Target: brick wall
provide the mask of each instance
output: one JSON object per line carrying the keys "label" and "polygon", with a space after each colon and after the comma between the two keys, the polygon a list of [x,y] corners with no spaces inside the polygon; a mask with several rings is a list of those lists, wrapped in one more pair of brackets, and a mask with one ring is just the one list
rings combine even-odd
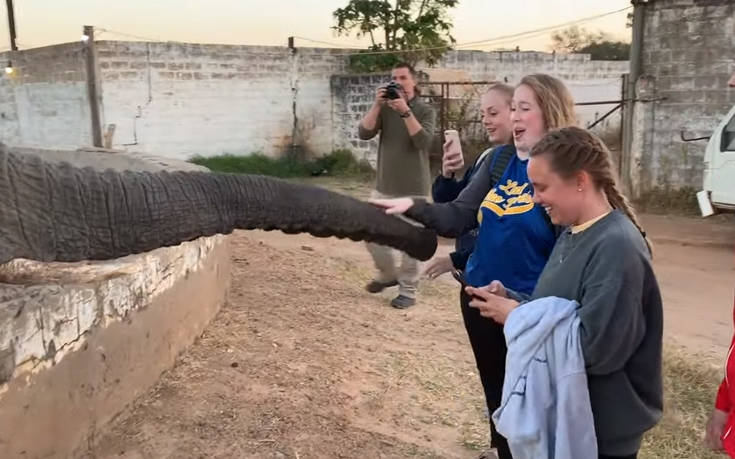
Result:
{"label": "brick wall", "polygon": [[[471,51],[451,51],[438,65],[439,69],[459,70],[447,76],[430,68],[417,68],[432,77],[432,80],[456,78],[479,81],[504,81],[512,85],[517,84],[524,75],[531,73],[548,73],[563,80],[577,102],[607,101],[620,100],[622,90],[622,75],[628,71],[628,62],[591,61],[588,55],[556,55],[549,53],[506,53]],[[373,102],[376,88],[390,79],[388,73],[369,75],[336,75],[331,78],[333,100],[334,142],[335,148],[350,148],[360,157],[375,163],[377,151],[377,140],[364,141],[357,138],[357,124]],[[464,96],[463,92],[474,96],[474,104],[466,110],[471,118],[478,118],[479,96],[483,88],[458,85],[450,89],[451,103],[459,104]],[[577,106],[577,113],[582,124],[586,126],[613,108],[615,103],[589,106]],[[621,114],[619,110],[595,128],[596,132],[614,131],[620,128]],[[423,84],[423,94],[439,94],[440,88],[429,83]]]}
{"label": "brick wall", "polygon": [[[387,80],[387,75],[333,77],[347,73],[345,49],[298,48],[295,53],[284,47],[100,41],[96,43],[101,96],[101,116],[104,129],[114,124],[113,147],[187,159],[194,155],[241,154],[259,152],[275,156],[296,147],[314,154],[322,154],[336,148],[352,148],[360,157],[374,160],[377,143],[356,140],[356,125],[371,103],[374,88]],[[16,53],[13,59],[18,71],[14,78],[0,77],[0,139],[10,144],[43,147],[74,147],[91,144],[89,112],[85,86],[84,58],[81,43],[72,43]],[[526,73],[547,72],[562,78],[579,101],[620,98],[620,74],[627,72],[627,62],[591,62],[588,56],[568,56],[545,53],[506,53],[470,51],[451,51],[436,69],[424,69],[432,80],[463,79],[507,81],[513,85]],[[609,106],[580,107],[580,117],[587,122],[608,110]],[[614,117],[607,121],[608,127],[619,119]]]}
{"label": "brick wall", "polygon": [[344,70],[344,61],[334,50],[299,48],[295,54],[285,47],[270,47],[102,41],[97,44],[103,92],[105,123],[116,125],[113,147],[134,149],[184,159],[196,154],[208,156],[224,153],[241,154],[260,152],[270,155],[278,155],[295,144],[318,154],[332,150],[329,75]]}
{"label": "brick wall", "polygon": [[90,112],[87,96],[84,53],[81,44],[71,43],[39,48],[14,53],[6,52],[0,54],[0,62],[4,68],[9,59],[15,71],[10,76],[3,72],[0,76],[0,141],[11,145],[48,146],[64,148],[90,144],[91,132]]}
{"label": "brick wall", "polygon": [[688,186],[701,188],[703,165],[703,153],[707,142],[684,142],[679,138],[682,130],[690,137],[708,136],[735,101],[735,91],[726,89],[727,78],[731,75],[735,56],[735,2],[728,0],[656,0],[646,4],[642,53],[641,78],[638,85],[639,94],[651,99],[664,98],[655,102],[644,103],[636,109],[634,136],[635,160],[633,174],[638,190],[642,192],[656,185],[676,187]]}

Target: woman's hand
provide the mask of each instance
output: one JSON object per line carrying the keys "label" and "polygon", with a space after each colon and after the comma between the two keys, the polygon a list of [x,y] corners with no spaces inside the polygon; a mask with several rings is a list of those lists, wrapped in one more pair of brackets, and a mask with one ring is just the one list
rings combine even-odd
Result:
{"label": "woman's hand", "polygon": [[484,287],[478,288],[468,286],[465,290],[467,294],[473,297],[468,306],[478,309],[481,316],[492,319],[498,323],[503,324],[505,323],[510,312],[518,306],[519,302],[505,297],[506,293],[505,289],[500,282],[496,281]]}
{"label": "woman's hand", "polygon": [[450,178],[455,173],[461,170],[464,166],[464,159],[460,148],[455,150],[451,148],[455,140],[450,138],[443,144],[442,175],[446,178]]}
{"label": "woman's hand", "polygon": [[717,451],[723,450],[723,447],[721,437],[723,430],[729,415],[727,412],[716,409],[714,409],[710,415],[706,425],[705,436],[705,444],[711,449]]}
{"label": "woman's hand", "polygon": [[428,264],[425,270],[425,273],[429,278],[434,279],[440,275],[447,272],[451,271],[454,267],[451,260],[450,256],[438,256],[431,260]]}
{"label": "woman's hand", "polygon": [[487,287],[489,292],[497,296],[505,298],[509,298],[506,290],[503,284],[497,280],[493,280]]}
{"label": "woman's hand", "polygon": [[412,207],[414,203],[413,199],[409,198],[395,198],[393,199],[369,199],[368,202],[374,205],[385,209],[385,213],[390,215],[395,214],[403,214]]}

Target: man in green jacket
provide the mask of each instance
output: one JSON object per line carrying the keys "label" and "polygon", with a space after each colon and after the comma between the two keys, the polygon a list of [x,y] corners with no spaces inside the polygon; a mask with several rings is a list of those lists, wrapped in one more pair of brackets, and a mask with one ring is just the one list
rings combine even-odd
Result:
{"label": "man in green jacket", "polygon": [[[377,183],[371,197],[378,198],[403,197],[408,196],[425,198],[429,195],[431,184],[429,164],[429,149],[433,136],[435,121],[435,113],[431,107],[419,100],[414,69],[409,63],[399,63],[393,69],[391,75],[392,81],[400,85],[399,98],[389,99],[389,92],[385,87],[377,88],[374,104],[359,123],[359,138],[365,140],[371,139],[380,132],[377,165]],[[419,273],[419,262],[404,253],[400,267],[396,266],[391,248],[371,244],[367,244],[378,271],[378,276],[365,287],[370,293],[378,293],[390,286],[399,285],[399,294],[391,302],[392,306],[403,309],[415,304]]]}

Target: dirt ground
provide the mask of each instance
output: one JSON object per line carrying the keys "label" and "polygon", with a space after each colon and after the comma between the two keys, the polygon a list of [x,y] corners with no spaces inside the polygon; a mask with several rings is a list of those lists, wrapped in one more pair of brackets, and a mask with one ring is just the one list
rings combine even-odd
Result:
{"label": "dirt ground", "polygon": [[[472,458],[486,446],[487,426],[479,381],[458,308],[456,283],[446,275],[434,282],[422,282],[419,305],[402,312],[387,305],[395,289],[373,296],[362,290],[372,273],[371,262],[362,244],[336,239],[253,231],[234,233],[232,246],[234,265],[233,282],[228,302],[196,343],[181,355],[175,367],[163,375],[159,383],[104,429],[81,456],[87,458],[311,458],[316,457],[383,458],[414,457]],[[680,346],[717,364],[723,359],[732,334],[734,222],[650,216],[643,219],[655,245],[657,274],[665,296],[667,345]],[[445,240],[439,250],[445,254],[452,246]]]}

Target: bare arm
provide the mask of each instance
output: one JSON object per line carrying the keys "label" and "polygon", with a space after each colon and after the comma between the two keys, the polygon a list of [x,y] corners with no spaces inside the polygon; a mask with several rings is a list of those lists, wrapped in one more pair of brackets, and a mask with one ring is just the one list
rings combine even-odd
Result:
{"label": "bare arm", "polygon": [[435,118],[435,114],[433,110],[429,109],[419,111],[419,113],[414,113],[410,108],[405,98],[403,97],[386,102],[388,106],[402,116],[406,127],[415,148],[422,150],[426,150],[430,145],[434,130]]}
{"label": "bare arm", "polygon": [[411,137],[411,140],[415,147],[424,150],[429,148],[433,136],[435,125],[435,113],[433,109],[428,108],[422,112],[419,119],[412,113],[405,121],[408,130]]}
{"label": "bare arm", "polygon": [[408,117],[404,118],[404,121],[410,136],[413,137],[421,131],[423,127],[419,121],[411,111]]}
{"label": "bare arm", "polygon": [[382,107],[385,103],[385,88],[379,88],[376,92],[376,97],[374,102],[370,109],[361,120],[358,127],[358,137],[362,140],[368,140],[372,138],[377,134],[381,127],[381,119],[380,114]]}

